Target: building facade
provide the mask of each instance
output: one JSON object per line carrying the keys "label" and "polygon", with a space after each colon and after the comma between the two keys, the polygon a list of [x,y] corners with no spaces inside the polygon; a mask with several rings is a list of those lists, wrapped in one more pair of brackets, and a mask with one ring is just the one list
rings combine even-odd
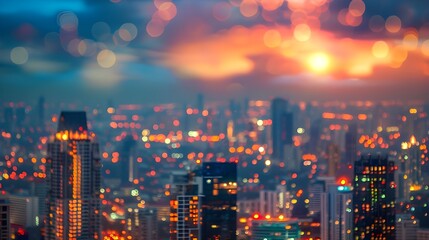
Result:
{"label": "building facade", "polygon": [[353,240],[353,217],[352,208],[353,210],[352,201],[352,195],[351,187],[347,186],[330,185],[326,192],[322,193],[321,198],[321,239],[340,240]]}
{"label": "building facade", "polygon": [[394,176],[395,166],[393,161],[389,161],[387,157],[367,155],[369,156],[362,156],[361,159],[355,162],[354,171],[353,206],[354,217],[354,239],[359,240],[368,240],[395,239],[395,191],[396,185],[394,181]]}
{"label": "building facade", "polygon": [[101,214],[99,193],[100,189],[100,170],[99,145],[92,140],[93,135],[88,132],[86,117],[86,112],[62,112],[59,119],[58,131],[48,145],[48,172],[47,214],[45,226],[46,240],[77,239],[100,239],[100,218]]}
{"label": "building facade", "polygon": [[208,240],[236,240],[236,236],[237,200],[237,163],[227,163],[211,162],[209,163],[204,163],[202,167],[201,177],[202,185],[202,212],[201,239]]}

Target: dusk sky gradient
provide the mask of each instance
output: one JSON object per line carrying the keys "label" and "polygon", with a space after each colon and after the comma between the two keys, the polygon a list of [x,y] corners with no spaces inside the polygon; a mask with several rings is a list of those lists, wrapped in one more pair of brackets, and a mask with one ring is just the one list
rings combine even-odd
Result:
{"label": "dusk sky gradient", "polygon": [[189,101],[201,92],[214,100],[229,98],[269,98],[279,96],[297,100],[429,100],[429,2],[416,0],[382,0],[378,1],[346,0],[166,0],[143,1],[135,0],[76,0],[52,1],[23,0],[19,1],[3,1],[0,10],[0,77],[0,101],[33,101],[43,95],[49,100],[79,100],[104,101],[108,98],[118,102],[150,102]]}

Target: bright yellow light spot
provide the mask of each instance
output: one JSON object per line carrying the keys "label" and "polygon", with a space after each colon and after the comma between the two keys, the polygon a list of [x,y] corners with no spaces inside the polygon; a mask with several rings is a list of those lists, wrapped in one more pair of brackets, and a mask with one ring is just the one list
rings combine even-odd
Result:
{"label": "bright yellow light spot", "polygon": [[331,61],[328,55],[324,53],[317,53],[309,57],[308,64],[311,70],[317,73],[322,73],[327,71],[330,65],[330,61]]}
{"label": "bright yellow light spot", "polygon": [[68,140],[68,135],[65,133],[63,133],[61,137],[63,141],[64,139],[64,141]]}
{"label": "bright yellow light spot", "polygon": [[372,47],[372,54],[377,58],[384,58],[388,56],[389,52],[389,47],[385,41],[378,41],[374,43]]}
{"label": "bright yellow light spot", "polygon": [[263,38],[264,42],[265,45],[270,48],[274,48],[280,46],[282,39],[282,38],[280,34],[277,30],[272,29],[267,31],[266,31]]}
{"label": "bright yellow light spot", "polygon": [[298,24],[295,28],[293,33],[294,37],[297,41],[303,42],[308,41],[311,37],[311,28],[306,24]]}
{"label": "bright yellow light spot", "polygon": [[268,158],[265,162],[266,167],[267,166],[270,166],[271,164],[271,162]]}
{"label": "bright yellow light spot", "polygon": [[297,202],[297,200],[296,199],[292,199],[291,202],[292,204],[296,204]]}
{"label": "bright yellow light spot", "polygon": [[23,47],[16,47],[12,49],[10,53],[10,60],[15,64],[22,65],[20,64],[25,64],[28,60],[28,51]]}
{"label": "bright yellow light spot", "polygon": [[399,17],[395,16],[392,16],[388,17],[385,23],[385,27],[388,32],[392,33],[396,33],[400,31],[402,24],[401,19]]}
{"label": "bright yellow light spot", "polygon": [[410,108],[409,111],[410,114],[416,114],[417,113],[417,109],[415,108]]}
{"label": "bright yellow light spot", "polygon": [[116,57],[115,53],[110,50],[106,49],[100,51],[97,56],[97,61],[100,66],[104,68],[111,68],[116,62]]}

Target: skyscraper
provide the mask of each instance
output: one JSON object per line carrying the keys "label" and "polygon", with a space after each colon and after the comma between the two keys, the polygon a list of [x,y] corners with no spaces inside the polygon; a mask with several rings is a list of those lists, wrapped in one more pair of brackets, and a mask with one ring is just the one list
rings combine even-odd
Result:
{"label": "skyscraper", "polygon": [[277,98],[272,101],[271,105],[272,125],[272,144],[273,146],[272,157],[277,160],[283,160],[284,156],[284,146],[287,144],[292,144],[293,142],[292,138],[293,134],[293,117],[292,113],[287,112],[288,103],[285,99]]}
{"label": "skyscraper", "polygon": [[46,231],[46,240],[73,239],[100,239],[100,215],[101,217],[99,192],[100,188],[100,170],[99,145],[92,140],[92,135],[88,132],[85,112],[62,112],[59,119],[58,129],[56,134],[48,145],[48,185]]}
{"label": "skyscraper", "polygon": [[201,239],[200,234],[200,226],[201,222],[200,207],[201,200],[199,194],[199,188],[192,176],[192,175],[185,172],[177,172],[172,174],[171,179],[170,216],[170,240],[197,240]]}
{"label": "skyscraper", "polygon": [[369,156],[361,156],[361,160],[355,161],[354,174],[353,204],[354,208],[354,239],[368,240],[395,239],[395,189],[396,185],[394,181],[394,176],[395,166],[393,161],[388,161],[387,157],[367,155]]}
{"label": "skyscraper", "polygon": [[353,229],[352,196],[352,192],[350,186],[339,186],[334,184],[329,186],[326,192],[322,193],[321,198],[321,239],[338,240],[353,240]]}
{"label": "skyscraper", "polygon": [[357,160],[357,125],[354,123],[349,126],[349,127],[348,131],[345,136],[345,148],[346,146],[345,158],[346,158],[344,163],[347,165],[352,164]]}
{"label": "skyscraper", "polygon": [[202,187],[203,191],[202,204],[202,218],[201,239],[208,240],[235,240],[236,238],[237,194],[237,163],[229,163],[209,162],[202,165]]}
{"label": "skyscraper", "polygon": [[334,179],[339,168],[339,163],[341,158],[341,154],[339,146],[331,142],[327,147],[327,157],[328,173],[328,177],[334,177]]}

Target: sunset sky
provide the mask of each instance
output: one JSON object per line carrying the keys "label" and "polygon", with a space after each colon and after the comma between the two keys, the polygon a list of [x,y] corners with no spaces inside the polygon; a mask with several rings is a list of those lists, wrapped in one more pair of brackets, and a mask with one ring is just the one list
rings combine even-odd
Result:
{"label": "sunset sky", "polygon": [[18,1],[4,1],[0,10],[0,77],[0,101],[32,101],[42,95],[53,100],[64,100],[85,99],[97,101],[108,98],[121,102],[128,101],[166,102],[171,100],[186,101],[192,99],[200,92],[205,93],[209,99],[238,98],[245,97],[266,99],[277,96],[298,100],[363,100],[370,99],[429,100],[429,2],[418,0],[379,0],[375,1],[349,0],[161,0],[73,0],[53,1],[22,0]]}

